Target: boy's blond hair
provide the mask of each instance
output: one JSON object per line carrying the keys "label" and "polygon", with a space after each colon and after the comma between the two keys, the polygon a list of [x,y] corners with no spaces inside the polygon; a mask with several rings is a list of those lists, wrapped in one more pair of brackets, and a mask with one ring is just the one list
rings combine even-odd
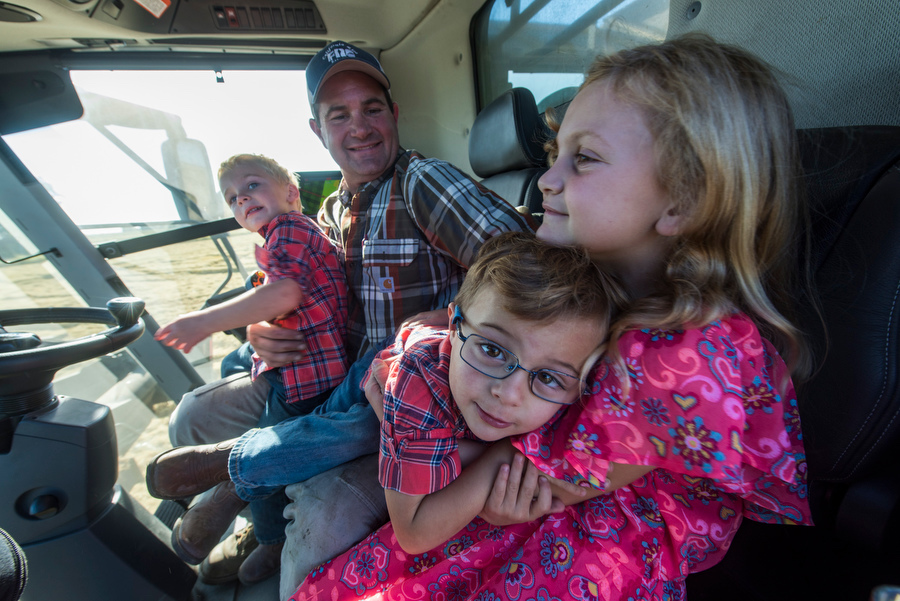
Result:
{"label": "boy's blond hair", "polygon": [[298,181],[296,175],[281,165],[273,159],[259,154],[237,154],[227,159],[220,165],[217,176],[220,189],[224,194],[222,183],[223,178],[227,176],[238,167],[245,166],[257,167],[268,175],[277,183],[299,187]]}

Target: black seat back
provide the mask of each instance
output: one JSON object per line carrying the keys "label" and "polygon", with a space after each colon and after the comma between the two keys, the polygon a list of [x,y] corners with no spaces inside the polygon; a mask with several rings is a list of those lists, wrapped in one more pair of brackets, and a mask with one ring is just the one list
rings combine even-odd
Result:
{"label": "black seat back", "polygon": [[469,158],[473,171],[483,179],[481,183],[515,206],[526,206],[531,213],[542,213],[542,195],[537,185],[538,178],[546,169],[546,153],[542,147],[552,134],[538,110],[532,93],[526,88],[512,88],[493,101],[478,114],[472,127],[469,139]]}
{"label": "black seat back", "polygon": [[[900,249],[900,127],[853,127],[801,131],[801,144],[811,213],[812,251],[810,259],[827,329],[827,339],[818,334],[815,314],[805,311],[807,331],[812,333],[821,358],[820,369],[800,393],[800,412],[809,467],[811,502],[817,524],[839,523],[845,492],[873,477],[879,478],[891,471],[900,476],[900,467],[894,463],[900,443]],[[854,528],[843,534],[860,539],[865,533]],[[878,546],[879,539],[867,543]],[[873,497],[872,503],[884,502]]]}
{"label": "black seat back", "polygon": [[811,265],[824,319],[825,332],[816,311],[808,304],[801,306],[801,322],[816,348],[820,369],[797,393],[808,466],[809,498],[815,527],[802,527],[762,524],[745,519],[721,565],[688,578],[689,598],[695,601],[716,600],[745,601],[813,599],[867,599],[875,586],[900,583],[900,548],[895,544],[900,531],[900,445],[900,127],[863,126],[799,131],[811,220]]}

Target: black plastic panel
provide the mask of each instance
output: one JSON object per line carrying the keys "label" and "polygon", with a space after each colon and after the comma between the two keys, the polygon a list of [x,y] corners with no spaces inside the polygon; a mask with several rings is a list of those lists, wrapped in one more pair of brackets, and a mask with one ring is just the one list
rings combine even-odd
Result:
{"label": "black plastic panel", "polygon": [[266,32],[309,33],[321,34],[326,32],[326,28],[313,2],[304,0],[218,0],[196,2],[192,0],[181,4],[172,27],[172,33],[194,34],[199,33],[262,33]]}

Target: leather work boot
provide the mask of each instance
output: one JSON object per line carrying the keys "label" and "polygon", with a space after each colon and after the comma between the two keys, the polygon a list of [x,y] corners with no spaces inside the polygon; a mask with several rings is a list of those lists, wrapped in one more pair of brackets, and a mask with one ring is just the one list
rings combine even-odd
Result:
{"label": "leather work boot", "polygon": [[251,585],[265,580],[278,573],[281,565],[281,554],[284,546],[284,542],[274,544],[260,544],[247,558],[240,566],[238,570],[238,577],[241,583],[245,585]]}
{"label": "leather work boot", "polygon": [[170,500],[188,498],[204,492],[219,483],[229,480],[228,465],[228,458],[237,438],[213,444],[177,447],[159,454],[148,464],[146,472],[146,483],[148,491],[155,498]]}
{"label": "leather work boot", "polygon": [[238,579],[238,569],[247,558],[258,546],[252,523],[241,530],[230,535],[216,546],[201,564],[199,570],[199,577],[204,583],[215,585],[228,583]]}
{"label": "leather work boot", "polygon": [[172,546],[178,556],[188,563],[194,565],[201,563],[221,539],[224,532],[248,502],[237,496],[234,484],[231,480],[219,484],[207,495],[188,509],[186,513],[176,521],[172,531]]}

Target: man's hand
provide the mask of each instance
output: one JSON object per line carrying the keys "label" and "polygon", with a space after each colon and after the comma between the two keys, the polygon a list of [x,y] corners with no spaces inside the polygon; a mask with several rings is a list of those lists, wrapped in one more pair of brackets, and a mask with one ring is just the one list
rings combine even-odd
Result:
{"label": "man's hand", "polygon": [[254,350],[265,362],[269,367],[281,367],[302,359],[307,349],[306,343],[303,334],[293,329],[287,329],[264,321],[247,326],[247,338]]}
{"label": "man's hand", "polygon": [[428,326],[446,328],[449,322],[448,314],[448,310],[444,308],[419,313],[405,320],[401,325],[400,329],[418,326]]}

